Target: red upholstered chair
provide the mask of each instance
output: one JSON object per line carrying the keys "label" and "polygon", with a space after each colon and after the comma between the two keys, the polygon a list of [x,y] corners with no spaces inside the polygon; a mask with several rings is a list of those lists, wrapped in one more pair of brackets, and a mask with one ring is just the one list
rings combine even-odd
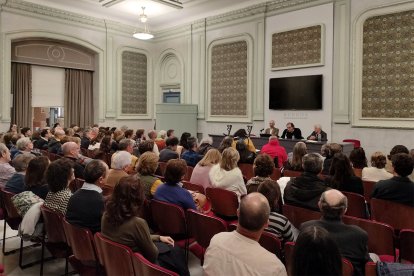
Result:
{"label": "red upholstered chair", "polygon": [[356,176],[360,178],[362,178],[362,169],[360,168],[353,168],[353,171],[355,175]]}
{"label": "red upholstered chair", "polygon": [[360,140],[354,139],[344,139],[343,142],[353,143],[354,144],[354,148],[358,148],[362,146],[361,145]]}
{"label": "red upholstered chair", "polygon": [[253,176],[254,178],[254,173],[253,166],[252,164],[240,163],[239,162],[238,166],[241,171],[243,176],[248,180],[250,180]]}
{"label": "red upholstered chair", "polygon": [[363,180],[364,195],[366,202],[370,202],[372,192],[376,184],[376,182]]}
{"label": "red upholstered chair", "polygon": [[176,273],[166,269],[162,267],[152,263],[145,259],[142,255],[138,253],[134,253],[132,256],[132,261],[135,273],[135,275],[139,275],[160,276],[179,276]]}
{"label": "red upholstered chair", "polygon": [[281,176],[281,172],[280,168],[273,168],[273,171],[271,175],[270,176],[271,179],[275,181],[277,181]]}
{"label": "red upholstered chair", "polygon": [[72,253],[69,246],[67,242],[66,236],[63,227],[63,215],[59,212],[54,211],[44,206],[41,206],[41,210],[43,218],[45,230],[47,238],[42,241],[42,251],[41,260],[40,275],[44,274],[43,273],[43,268],[44,252],[45,246],[54,258],[65,258],[66,261],[65,266],[65,276],[68,272],[68,258]]}
{"label": "red upholstered chair", "polygon": [[[4,219],[3,238],[2,251],[5,256],[15,253],[19,249],[15,249],[7,252],[5,251],[6,239],[6,234],[7,224],[9,225],[11,229],[16,230],[18,230],[22,218],[18,213],[12,202],[11,198],[16,194],[12,193],[11,193],[2,189],[0,190],[1,196],[1,203],[3,211]],[[20,247],[20,250],[22,250],[22,247]]]}
{"label": "red upholstered chair", "polygon": [[390,201],[383,200],[372,198],[370,204],[371,202],[371,215],[373,220],[382,222],[391,225],[394,229],[398,230],[403,229],[414,229],[414,207],[412,207]]}
{"label": "red upholstered chair", "polygon": [[392,227],[386,224],[369,220],[356,218],[354,217],[344,216],[343,221],[345,224],[356,225],[366,231],[368,235],[368,246],[369,252],[375,253],[380,256],[381,260],[394,262],[395,260],[394,232],[394,230]]}
{"label": "red upholstered chair", "polygon": [[348,206],[347,210],[346,215],[361,218],[367,218],[367,209],[364,196],[361,195],[356,193],[348,192],[343,192],[345,191],[341,192],[347,197],[348,201]]}
{"label": "red upholstered chair", "polygon": [[192,183],[188,181],[181,181],[183,185],[182,187],[185,189],[192,191],[194,191],[198,192],[202,194],[205,194],[205,191],[203,186],[193,183]]}
{"label": "red upholstered chair", "polygon": [[210,200],[212,208],[211,209],[216,215],[221,216],[226,220],[231,220],[237,217],[237,210],[239,204],[237,194],[233,192],[219,188],[208,187],[206,190],[206,197]]}
{"label": "red upholstered chair", "polygon": [[189,166],[187,166],[186,174],[185,175],[183,180],[188,181],[190,181],[193,170],[193,167]]}
{"label": "red upholstered chair", "polygon": [[354,274],[354,269],[352,263],[348,260],[344,258],[342,258],[342,275],[345,276],[353,276]]}
{"label": "red upholstered chair", "polygon": [[286,170],[283,171],[283,176],[286,177],[297,177],[302,176],[300,175],[304,172],[300,171]]}
{"label": "red upholstered chair", "polygon": [[128,247],[112,241],[103,237],[101,233],[95,233],[94,237],[97,250],[100,261],[103,265],[108,276],[113,275],[134,276],[135,274],[132,259],[133,251]]}
{"label": "red upholstered chair", "polygon": [[54,153],[49,152],[49,158],[51,162],[52,162],[61,158],[62,156],[59,155]]}
{"label": "red upholstered chair", "polygon": [[63,226],[68,243],[72,250],[73,255],[69,257],[69,261],[78,273],[82,275],[102,275],[103,269],[99,264],[94,239],[92,232],[88,229],[77,226],[71,224],[65,219],[63,219]]}
{"label": "red upholstered chair", "polygon": [[211,239],[214,235],[218,233],[227,231],[227,225],[225,221],[217,217],[208,216],[193,210],[187,210],[187,215],[188,227],[190,236],[194,237],[197,243],[191,246],[190,249],[201,261],[202,264],[203,262],[205,251],[209,245]]}
{"label": "red upholstered chair", "polygon": [[377,276],[377,264],[374,262],[367,262],[365,265],[365,276]]}
{"label": "red upholstered chair", "polygon": [[81,188],[84,182],[84,180],[79,178],[75,178],[74,180],[69,183],[69,189],[70,189],[72,193],[74,193],[79,189]]}
{"label": "red upholstered chair", "polygon": [[284,205],[283,206],[283,215],[287,217],[292,224],[297,228],[299,229],[301,224],[304,222],[311,220],[319,220],[321,217],[321,213],[319,212],[295,206],[286,204]]}
{"label": "red upholstered chair", "polygon": [[259,243],[261,246],[270,252],[278,256],[279,260],[281,257],[281,242],[278,237],[274,234],[269,232],[263,231],[263,232],[260,238]]}
{"label": "red upholstered chair", "polygon": [[407,262],[414,263],[414,229],[402,229],[400,232],[399,239],[400,243],[400,261],[403,262]]}

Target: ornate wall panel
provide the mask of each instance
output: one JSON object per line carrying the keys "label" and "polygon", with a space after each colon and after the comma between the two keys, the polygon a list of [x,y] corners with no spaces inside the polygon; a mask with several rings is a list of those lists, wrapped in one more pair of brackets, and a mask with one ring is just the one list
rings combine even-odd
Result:
{"label": "ornate wall panel", "polygon": [[147,114],[147,57],[145,54],[129,51],[122,51],[122,104],[121,108],[122,114]]}
{"label": "ornate wall panel", "polygon": [[247,41],[237,41],[235,42],[225,43],[216,45],[212,48],[211,57],[211,116],[247,116],[247,96],[248,52]]}
{"label": "ornate wall panel", "polygon": [[280,70],[286,68],[305,67],[323,65],[323,43],[322,39],[323,35],[323,29],[322,25],[317,25],[308,27],[276,33],[272,34],[272,70]]}
{"label": "ornate wall panel", "polygon": [[363,54],[362,77],[362,118],[414,118],[414,14],[414,10],[407,11],[376,16],[368,18],[364,23],[363,28]]}

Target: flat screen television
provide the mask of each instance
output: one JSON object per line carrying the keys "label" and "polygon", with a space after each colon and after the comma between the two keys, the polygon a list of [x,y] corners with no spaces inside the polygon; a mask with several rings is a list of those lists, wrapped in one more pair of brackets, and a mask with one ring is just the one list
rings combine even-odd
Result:
{"label": "flat screen television", "polygon": [[310,75],[308,76],[299,76],[279,78],[272,78],[269,82],[269,109],[278,110],[322,110],[322,97],[323,75]]}

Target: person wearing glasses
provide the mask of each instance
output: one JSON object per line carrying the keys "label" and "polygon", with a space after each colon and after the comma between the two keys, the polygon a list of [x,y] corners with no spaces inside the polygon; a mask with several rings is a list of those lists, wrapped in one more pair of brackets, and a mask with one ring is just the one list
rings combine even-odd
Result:
{"label": "person wearing glasses", "polygon": [[289,122],[286,124],[286,128],[283,132],[281,138],[284,139],[303,139],[303,137],[300,129],[299,128],[295,128],[294,124],[291,122]]}

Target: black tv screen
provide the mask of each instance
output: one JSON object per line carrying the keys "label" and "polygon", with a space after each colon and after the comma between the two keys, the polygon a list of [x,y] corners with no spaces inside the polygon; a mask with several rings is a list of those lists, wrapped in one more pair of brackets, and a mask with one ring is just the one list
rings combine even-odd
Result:
{"label": "black tv screen", "polygon": [[308,76],[301,76],[278,78],[272,78],[269,82],[269,109],[280,110],[322,110],[322,95],[323,75],[310,75]]}

